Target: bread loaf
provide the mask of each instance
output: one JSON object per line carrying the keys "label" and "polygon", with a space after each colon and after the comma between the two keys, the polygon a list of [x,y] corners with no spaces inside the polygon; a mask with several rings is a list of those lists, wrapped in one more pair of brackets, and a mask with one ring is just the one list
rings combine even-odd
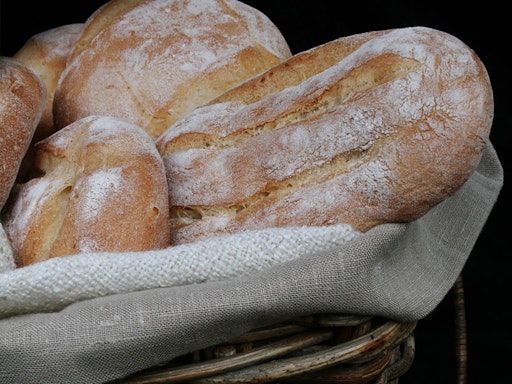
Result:
{"label": "bread loaf", "polygon": [[54,103],[55,125],[61,128],[80,118],[94,114],[107,115],[126,119],[145,129],[154,139],[158,136],[183,114],[219,95],[231,88],[290,57],[291,53],[286,41],[276,26],[260,11],[236,0],[113,0],[101,7],[86,20],[84,30],[77,42],[56,91]]}
{"label": "bread loaf", "polygon": [[25,43],[13,56],[13,58],[25,64],[39,76],[45,85],[46,91],[46,100],[43,112],[35,131],[30,145],[20,167],[16,181],[19,182],[25,182],[31,175],[34,152],[34,144],[55,132],[53,121],[53,106],[54,94],[61,74],[65,68],[68,56],[72,49],[74,44],[82,30],[84,24],[76,23],[61,26],[46,30],[32,36]]}
{"label": "bread loaf", "polygon": [[381,223],[413,221],[461,187],[477,166],[491,127],[493,116],[493,98],[491,85],[486,69],[474,51],[457,38],[441,31],[423,27],[370,32],[338,39],[299,54],[185,115],[155,141],[164,161],[169,187],[172,244],[185,243],[221,234],[268,227],[297,226],[317,226],[345,223],[363,232]]}
{"label": "bread loaf", "polygon": [[72,24],[64,25],[46,30],[32,36],[25,43],[13,56],[13,58],[25,64],[30,68],[41,78],[45,85],[46,89],[46,101],[44,110],[33,139],[34,142],[40,141],[55,132],[53,125],[53,106],[54,94],[61,74],[65,68],[68,56],[72,50],[77,39],[83,28],[83,23]]}
{"label": "bread loaf", "polygon": [[14,184],[23,159],[27,151],[44,109],[46,92],[44,84],[40,77],[24,64],[8,57],[0,57],[0,210],[2,209]]}
{"label": "bread loaf", "polygon": [[91,116],[79,120],[37,143],[34,166],[40,175],[22,184],[16,185],[6,206],[2,221],[13,250],[18,266],[24,266],[53,257],[71,255],[84,252],[119,251],[139,251],[163,248],[169,245],[169,209],[167,187],[163,163],[152,138],[141,128],[123,120],[101,116]]}

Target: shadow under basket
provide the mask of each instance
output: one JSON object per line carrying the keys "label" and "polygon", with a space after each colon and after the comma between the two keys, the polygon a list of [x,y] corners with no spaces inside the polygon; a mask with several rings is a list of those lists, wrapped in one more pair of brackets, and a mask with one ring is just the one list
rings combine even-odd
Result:
{"label": "shadow under basket", "polygon": [[[382,318],[342,314],[319,314],[293,320],[254,330],[221,344],[187,354],[162,365],[145,370],[113,383],[133,384],[194,383],[306,383],[397,384],[401,376],[408,371],[414,361],[415,349],[414,330],[418,322],[398,322]],[[454,295],[457,369],[458,373],[457,384],[466,383],[466,335],[462,280],[460,275],[452,290]]]}

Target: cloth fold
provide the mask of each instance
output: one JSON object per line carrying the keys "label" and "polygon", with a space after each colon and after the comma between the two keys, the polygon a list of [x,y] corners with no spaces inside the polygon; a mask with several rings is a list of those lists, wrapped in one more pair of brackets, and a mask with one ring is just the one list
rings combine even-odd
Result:
{"label": "cloth fold", "polygon": [[[79,297],[71,302],[58,301],[58,305],[3,310],[0,326],[0,383],[105,383],[166,361],[186,353],[215,344],[261,326],[308,314],[337,312],[381,316],[402,321],[421,319],[435,309],[450,289],[461,271],[495,203],[503,184],[503,170],[490,141],[486,147],[478,169],[461,189],[412,223],[380,225],[365,233],[347,237],[346,227],[330,228],[333,232],[326,236],[326,228],[310,229],[316,245],[297,250],[296,240],[283,245],[278,237],[274,238],[275,247],[259,248],[254,245],[261,238],[253,235],[252,240],[239,247],[253,249],[257,258],[265,261],[242,273],[234,269],[232,273],[219,276],[196,274],[190,281],[178,271],[173,271],[178,283],[167,286],[144,287],[115,294],[108,290],[92,297]],[[18,291],[26,286],[15,279],[20,272],[9,270],[0,273],[0,286],[8,285],[0,291],[1,306],[24,300]],[[223,270],[225,261],[239,254],[227,253],[210,256],[219,262],[219,270]],[[291,250],[287,258],[274,258],[272,253],[282,248]],[[200,261],[202,253],[212,249],[210,242],[196,257]],[[298,232],[308,229],[289,229],[294,236],[304,236]],[[221,240],[225,247],[234,238],[226,237]],[[271,238],[277,234],[265,232]],[[31,288],[36,295],[37,285]],[[126,281],[134,278],[128,274]],[[72,289],[65,284],[62,289]]]}
{"label": "cloth fold", "polygon": [[0,318],[16,314],[57,310],[76,301],[118,293],[124,293],[154,288],[178,286],[226,279],[246,275],[269,268],[280,263],[312,253],[341,245],[358,235],[350,226],[342,224],[337,226],[318,228],[275,228],[245,233],[224,237],[217,237],[210,240],[152,251],[119,253],[85,253],[69,257],[54,258],[0,274]]}

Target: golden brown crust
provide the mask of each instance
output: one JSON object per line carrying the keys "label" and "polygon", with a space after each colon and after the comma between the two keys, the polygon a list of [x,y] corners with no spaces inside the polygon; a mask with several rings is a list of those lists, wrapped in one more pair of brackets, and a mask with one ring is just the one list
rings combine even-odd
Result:
{"label": "golden brown crust", "polygon": [[46,89],[46,102],[44,111],[33,138],[33,142],[39,141],[51,135],[55,130],[53,127],[53,111],[52,113],[54,95],[57,84],[61,74],[65,68],[69,53],[70,53],[83,28],[82,23],[64,25],[44,31],[30,37],[25,43],[13,56],[13,58],[25,64],[29,67],[41,78],[45,85]]}
{"label": "golden brown crust", "polygon": [[40,77],[24,64],[8,57],[0,57],[0,189],[0,210],[2,209],[14,184],[24,156],[29,146],[43,111],[45,103],[45,87]]}
{"label": "golden brown crust", "polygon": [[79,118],[94,114],[108,115],[127,119],[145,129],[153,138],[157,137],[183,114],[219,95],[245,80],[289,58],[291,53],[286,41],[276,26],[261,12],[236,0],[196,0],[167,2],[145,0],[141,1],[113,1],[100,8],[86,22],[85,29],[77,44],[56,92],[54,106],[55,122],[58,127],[64,127]]}
{"label": "golden brown crust", "polygon": [[169,208],[166,182],[163,164],[151,137],[140,128],[126,121],[102,116],[92,116],[79,120],[35,145],[37,151],[34,165],[41,175],[15,188],[2,219],[20,267],[52,257],[88,252],[111,251],[139,251],[163,248],[169,245]]}
{"label": "golden brown crust", "polygon": [[259,75],[246,81],[243,85],[232,88],[209,102],[208,104],[215,104],[224,102],[237,101],[249,104],[269,96],[286,88],[298,85],[306,79],[311,77],[329,68],[344,58],[371,39],[384,34],[389,31],[372,31],[350,36],[335,40],[323,45],[295,55],[287,60],[283,64],[270,69]]}
{"label": "golden brown crust", "polygon": [[24,182],[30,178],[32,170],[32,165],[34,154],[34,144],[43,139],[49,136],[55,132],[53,121],[53,106],[54,94],[61,74],[65,68],[69,53],[83,28],[83,24],[78,23],[61,26],[43,31],[29,38],[25,43],[13,56],[14,59],[23,63],[33,70],[42,80],[46,89],[46,103],[41,117],[33,136],[31,143],[23,160],[16,181],[19,182]]}
{"label": "golden brown crust", "polygon": [[156,142],[165,163],[171,202],[172,241],[177,244],[224,233],[278,226],[325,225],[345,222],[361,232],[385,222],[405,222],[414,220],[462,186],[477,166],[493,120],[493,99],[491,86],[485,67],[471,49],[451,35],[428,28],[416,27],[363,34],[339,39],[294,57],[185,116],[167,130]]}

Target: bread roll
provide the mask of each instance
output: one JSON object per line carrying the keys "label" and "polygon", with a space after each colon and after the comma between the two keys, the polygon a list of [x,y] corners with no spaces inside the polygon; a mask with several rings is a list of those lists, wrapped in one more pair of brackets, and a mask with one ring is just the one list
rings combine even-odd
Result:
{"label": "bread roll", "polygon": [[2,219],[7,234],[11,242],[18,266],[24,266],[53,257],[88,252],[113,251],[139,251],[163,248],[169,245],[169,208],[166,179],[162,160],[157,151],[153,139],[141,128],[123,120],[101,116],[91,116],[79,120],[36,144],[36,155],[34,165],[41,175],[14,188]]}
{"label": "bread roll", "polygon": [[45,85],[46,91],[46,101],[42,115],[34,133],[31,144],[28,149],[20,167],[16,181],[19,182],[25,182],[31,175],[34,152],[34,144],[55,132],[53,121],[53,106],[54,94],[61,74],[65,68],[68,56],[72,49],[74,44],[83,28],[83,24],[77,23],[49,29],[32,36],[25,43],[13,56],[13,58],[23,63],[33,70],[41,79]]}
{"label": "bread roll", "polygon": [[42,114],[45,103],[45,88],[43,80],[24,64],[7,57],[0,57],[0,210],[2,209],[14,184],[23,159],[27,151]]}
{"label": "bread roll", "polygon": [[56,91],[54,105],[55,122],[57,127],[61,128],[80,118],[93,114],[109,115],[126,119],[145,129],[153,138],[157,137],[183,114],[219,95],[245,80],[289,58],[291,53],[286,41],[276,26],[260,11],[236,0],[141,0],[119,1],[113,0],[101,7],[88,18],[83,32],[78,40]]}
{"label": "bread roll", "polygon": [[76,41],[82,30],[84,24],[80,23],[76,23],[61,26],[46,30],[35,35],[28,39],[25,43],[12,57],[25,64],[33,70],[43,81],[46,87],[46,104],[40,121],[34,135],[33,141],[37,142],[51,135],[55,130],[53,127],[53,106],[54,94],[61,74],[65,68],[68,56],[72,50]]}
{"label": "bread roll", "polygon": [[370,32],[338,39],[299,54],[184,116],[155,141],[164,161],[169,187],[172,244],[178,244],[202,239],[215,235],[268,227],[297,226],[317,226],[346,223],[362,233],[381,223],[413,221],[461,187],[477,166],[493,120],[493,93],[486,69],[473,50],[452,35],[426,27],[413,27],[393,30]]}

